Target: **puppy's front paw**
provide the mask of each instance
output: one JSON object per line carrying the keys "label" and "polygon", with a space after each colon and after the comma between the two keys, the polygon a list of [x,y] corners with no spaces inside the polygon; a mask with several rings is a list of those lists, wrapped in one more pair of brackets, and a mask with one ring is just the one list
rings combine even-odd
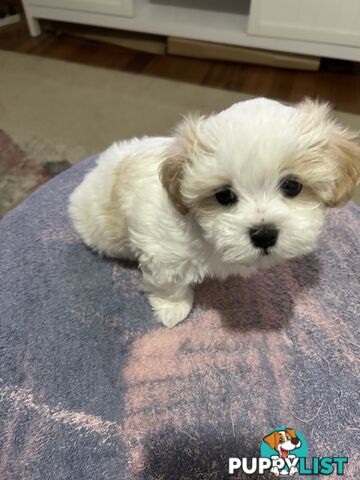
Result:
{"label": "puppy's front paw", "polygon": [[173,328],[175,326],[187,317],[192,307],[194,294],[191,288],[188,288],[184,297],[176,300],[172,300],[152,294],[148,295],[149,302],[158,320],[169,328]]}

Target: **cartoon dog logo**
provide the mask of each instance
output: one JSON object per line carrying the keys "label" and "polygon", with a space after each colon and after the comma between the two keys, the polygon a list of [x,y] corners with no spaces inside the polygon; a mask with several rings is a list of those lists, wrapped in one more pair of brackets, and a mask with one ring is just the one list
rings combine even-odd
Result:
{"label": "cartoon dog logo", "polygon": [[[263,441],[268,444],[271,448],[277,452],[277,456],[272,456],[272,458],[279,458],[286,459],[297,458],[291,452],[296,449],[301,447],[301,441],[298,437],[296,433],[295,429],[289,428],[283,429],[285,430],[274,431],[265,437]],[[294,476],[298,471],[297,466],[291,466],[289,470],[279,472],[279,468],[275,466],[270,470],[277,476],[287,474],[285,475]]]}

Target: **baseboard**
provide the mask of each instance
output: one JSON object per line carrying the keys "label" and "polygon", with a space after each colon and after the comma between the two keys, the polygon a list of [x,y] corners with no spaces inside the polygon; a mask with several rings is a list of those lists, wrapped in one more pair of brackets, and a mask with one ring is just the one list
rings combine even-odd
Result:
{"label": "baseboard", "polygon": [[318,70],[320,65],[320,58],[311,56],[277,52],[257,49],[233,46],[222,44],[193,40],[175,37],[168,37],[168,41],[167,45],[169,54],[206,59],[248,63],[276,67],[306,70]]}
{"label": "baseboard", "polygon": [[16,23],[20,21],[20,16],[19,14],[15,14],[13,15],[9,15],[3,18],[0,18],[0,27],[2,27]]}
{"label": "baseboard", "polygon": [[92,26],[88,26],[59,22],[45,21],[44,24],[45,29],[50,30],[54,30],[74,36],[120,46],[131,49],[154,54],[164,54],[166,51],[166,38],[159,36],[137,32],[133,32]]}

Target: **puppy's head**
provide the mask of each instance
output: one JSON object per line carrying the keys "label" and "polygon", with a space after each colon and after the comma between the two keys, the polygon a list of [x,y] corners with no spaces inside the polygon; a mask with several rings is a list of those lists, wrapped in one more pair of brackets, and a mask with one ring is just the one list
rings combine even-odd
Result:
{"label": "puppy's head", "polygon": [[287,429],[283,431],[275,431],[265,437],[264,440],[271,448],[279,452],[280,456],[284,458],[288,455],[288,452],[298,448],[301,446],[301,442],[296,435],[296,431],[293,429]]}
{"label": "puppy's head", "polygon": [[356,140],[356,134],[337,124],[330,114],[328,105],[308,100],[294,107],[289,107],[268,99],[256,99],[239,103],[220,113],[209,117],[191,117],[184,120],[177,130],[174,140],[162,165],[160,174],[162,182],[174,205],[181,214],[192,215],[199,225],[205,238],[220,254],[225,263],[237,262],[250,266],[268,266],[283,260],[311,252],[314,248],[323,224],[326,208],[345,205],[351,197],[360,175],[360,147]]}

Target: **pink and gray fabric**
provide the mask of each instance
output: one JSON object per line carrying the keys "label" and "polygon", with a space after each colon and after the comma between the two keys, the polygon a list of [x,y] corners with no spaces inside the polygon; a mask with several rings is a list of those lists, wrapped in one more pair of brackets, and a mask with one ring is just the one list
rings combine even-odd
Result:
{"label": "pink and gray fabric", "polygon": [[68,196],[96,160],[92,158],[61,174],[38,190],[2,220],[0,226],[0,463],[1,480],[57,480],[226,479],[228,457],[258,456],[261,439],[272,429],[285,425],[298,429],[308,441],[311,456],[349,456],[346,479],[358,479],[359,457],[359,344],[358,333],[359,307],[360,209],[354,205],[329,212],[326,227],[316,254],[258,274],[249,280],[231,278],[223,282],[209,281],[197,288],[195,308],[189,319],[170,331],[154,321],[145,296],[139,291],[140,275],[135,265],[99,257],[84,246],[71,228],[66,209]]}

